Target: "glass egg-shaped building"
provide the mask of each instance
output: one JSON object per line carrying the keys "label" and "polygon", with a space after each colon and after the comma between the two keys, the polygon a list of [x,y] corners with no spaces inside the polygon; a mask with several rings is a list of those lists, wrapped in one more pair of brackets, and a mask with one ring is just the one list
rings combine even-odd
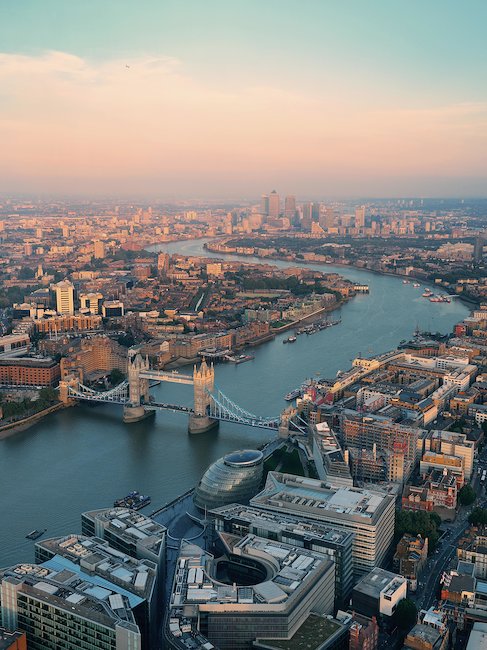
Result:
{"label": "glass egg-shaped building", "polygon": [[228,454],[214,462],[205,472],[195,492],[194,503],[199,509],[211,509],[232,503],[247,503],[259,490],[263,475],[263,455],[261,451],[255,450],[240,450]]}

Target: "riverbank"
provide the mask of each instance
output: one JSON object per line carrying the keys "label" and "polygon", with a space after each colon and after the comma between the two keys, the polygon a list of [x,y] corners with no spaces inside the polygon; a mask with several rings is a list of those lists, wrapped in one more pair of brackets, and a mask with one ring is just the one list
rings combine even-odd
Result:
{"label": "riverbank", "polygon": [[321,315],[325,313],[332,312],[340,308],[347,303],[347,300],[343,299],[332,305],[326,306],[319,309],[299,319],[286,324],[278,328],[273,328],[273,332],[277,334],[281,333],[290,329],[293,329],[301,324],[306,323],[312,321]]}
{"label": "riverbank", "polygon": [[[329,265],[342,268],[349,268],[382,276],[387,276],[402,279],[406,278],[429,284],[433,287],[438,286],[433,282],[424,278],[414,274],[404,275],[361,266],[354,264],[345,263],[333,260],[328,262],[317,260],[311,260],[297,259],[276,255],[271,255],[264,257],[260,257],[254,253],[245,253],[234,251],[223,251],[211,248],[212,242],[221,240],[213,240],[204,244],[204,249],[214,254],[240,256],[254,258],[263,264],[268,260],[283,262],[298,266],[305,266],[316,265],[325,267]],[[448,292],[450,296],[454,296],[469,307],[478,307],[481,302],[468,297],[455,293],[450,293],[448,288],[442,286],[441,289]]]}
{"label": "riverbank", "polygon": [[66,404],[60,402],[49,407],[20,420],[8,423],[0,426],[0,439],[6,438],[17,433],[25,430],[37,423],[45,417],[50,414],[66,408]]}

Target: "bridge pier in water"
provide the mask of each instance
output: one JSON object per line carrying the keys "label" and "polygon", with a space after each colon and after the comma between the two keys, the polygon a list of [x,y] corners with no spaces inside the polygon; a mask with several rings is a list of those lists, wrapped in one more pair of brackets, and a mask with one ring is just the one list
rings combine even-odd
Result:
{"label": "bridge pier in water", "polygon": [[141,377],[141,372],[149,370],[149,363],[147,357],[145,359],[139,353],[128,358],[128,365],[129,400],[123,407],[123,422],[128,423],[137,422],[152,416],[154,416],[155,411],[144,408],[144,402],[149,402],[149,380]]}
{"label": "bridge pier in water", "polygon": [[212,363],[209,367],[204,359],[199,368],[194,365],[193,375],[194,397],[194,412],[189,416],[188,431],[191,434],[197,434],[206,432],[219,426],[219,421],[210,417],[208,413],[211,402],[211,395],[214,389],[214,368]]}

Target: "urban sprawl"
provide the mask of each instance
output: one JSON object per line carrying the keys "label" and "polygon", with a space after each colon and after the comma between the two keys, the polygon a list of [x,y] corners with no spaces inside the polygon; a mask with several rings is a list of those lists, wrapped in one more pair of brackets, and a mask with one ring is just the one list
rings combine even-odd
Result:
{"label": "urban sprawl", "polygon": [[[484,248],[485,200],[384,200],[352,202],[301,202],[273,191],[254,203],[173,204],[139,205],[99,202],[1,200],[0,210],[0,437],[10,436],[58,410],[75,407],[81,399],[122,404],[125,422],[139,421],[166,405],[155,403],[150,393],[151,379],[194,384],[189,430],[203,436],[222,419],[268,428],[268,443],[259,449],[236,450],[211,464],[195,488],[148,515],[140,512],[151,500],[134,492],[113,506],[80,514],[80,531],[54,538],[34,529],[35,560],[0,569],[0,648],[204,649],[381,650],[387,647],[420,650],[487,648],[487,282]],[[332,312],[370,289],[326,268],[329,264],[397,275],[430,302],[466,301],[472,313],[449,332],[416,331],[394,349],[373,357],[356,356],[351,367],[334,377],[309,379],[285,397],[289,403],[276,420],[260,419],[212,394],[215,364],[251,361],[253,348],[284,334],[284,344],[342,322]],[[204,238],[207,257],[166,252],[167,243]]]}

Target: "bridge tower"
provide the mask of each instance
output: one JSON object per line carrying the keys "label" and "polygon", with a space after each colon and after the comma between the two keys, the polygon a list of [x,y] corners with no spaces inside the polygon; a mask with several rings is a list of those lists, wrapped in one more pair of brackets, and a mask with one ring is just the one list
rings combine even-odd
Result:
{"label": "bridge tower", "polygon": [[194,413],[190,415],[188,430],[190,434],[202,433],[218,426],[219,422],[209,417],[208,413],[208,409],[211,403],[211,394],[214,389],[214,368],[212,363],[209,367],[204,358],[198,369],[195,364],[193,373],[194,395]]}
{"label": "bridge tower", "polygon": [[147,411],[144,407],[144,403],[149,403],[149,383],[148,379],[141,378],[140,373],[149,369],[149,364],[147,356],[145,359],[138,353],[133,353],[129,354],[127,370],[128,372],[129,392],[129,401],[124,407],[123,418],[124,422],[129,423],[139,421],[149,416],[154,415],[154,411]]}

